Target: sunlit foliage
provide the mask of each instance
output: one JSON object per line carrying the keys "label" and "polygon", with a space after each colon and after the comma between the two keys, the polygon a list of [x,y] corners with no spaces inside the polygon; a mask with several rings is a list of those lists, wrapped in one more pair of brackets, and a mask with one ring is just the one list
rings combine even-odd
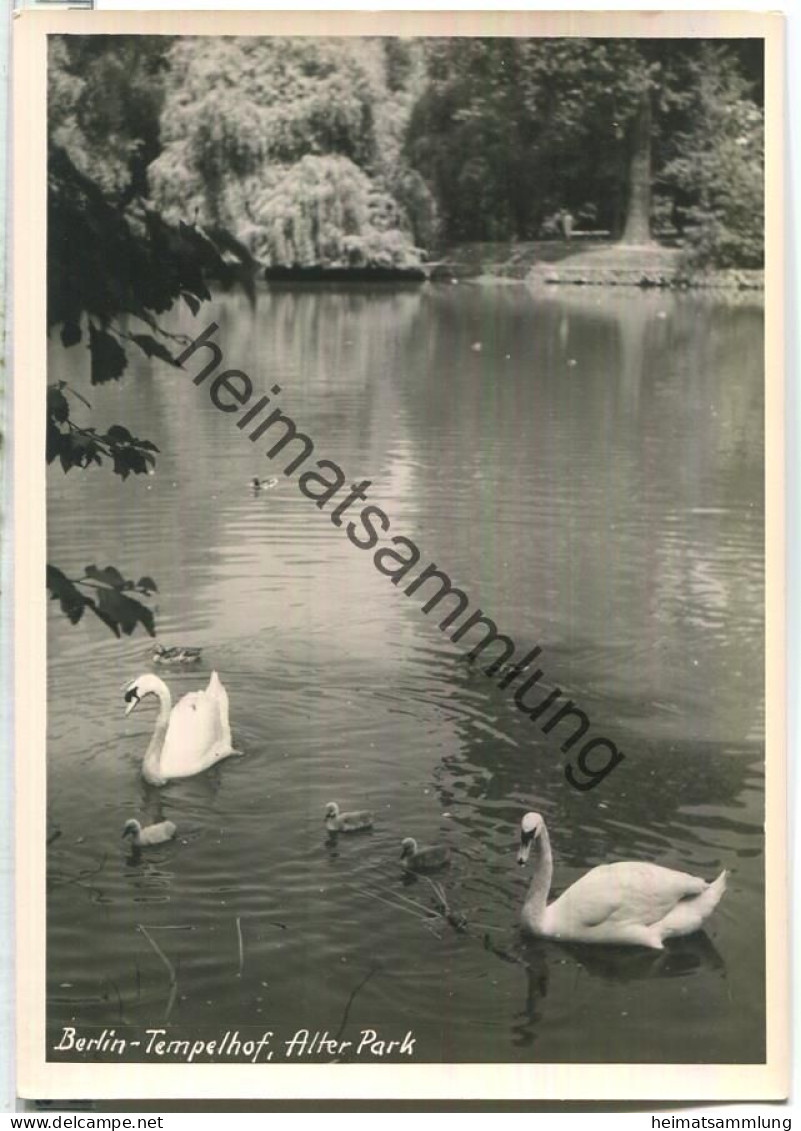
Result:
{"label": "sunlit foliage", "polygon": [[405,265],[418,261],[417,242],[433,231],[433,201],[421,177],[402,162],[401,153],[416,82],[422,78],[421,50],[399,48],[393,41],[336,39],[183,39],[170,50],[166,100],[161,119],[163,151],[148,171],[153,199],[168,219],[188,218],[228,229],[265,263],[285,265]]}

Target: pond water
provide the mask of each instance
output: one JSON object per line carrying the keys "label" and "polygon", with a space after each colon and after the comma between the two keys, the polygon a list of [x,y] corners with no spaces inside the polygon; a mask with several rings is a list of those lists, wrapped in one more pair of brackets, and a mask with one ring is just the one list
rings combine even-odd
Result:
{"label": "pond water", "polygon": [[[276,465],[190,380],[206,359],[200,353],[181,371],[132,357],[123,382],[90,390],[85,348],[53,345],[52,368],[90,398],[98,426],[119,422],[160,447],[157,473],[121,481],[106,470],[49,472],[48,559],[74,577],[90,562],[156,578],[159,640],[205,649],[199,668],[152,669],[148,637],[115,638],[93,617],[72,628],[52,604],[49,617],[48,1020],[51,1059],[64,1025],[131,1036],[166,1024],[172,1038],[275,1033],[276,1049],[302,1027],[351,1040],[368,1026],[389,1040],[413,1031],[416,1061],[755,1062],[764,1058],[763,787],[763,311],[757,302],[727,303],[700,295],[459,285],[398,289],[288,289],[216,296],[198,315],[173,311],[171,329],[196,336],[213,318],[227,365],[248,373],[315,442],[315,457],[336,461],[409,539],[525,650],[540,645],[544,691],[559,687],[626,756],[593,790],[568,784],[560,733],[544,734],[436,623],[384,575]],[[599,863],[639,858],[711,878],[727,868],[730,888],[704,933],[669,943],[664,952],[566,945],[521,936],[518,915],[530,877],[515,862],[520,818],[532,808],[545,815],[554,849],[554,894]],[[157,713],[152,699],[125,719],[120,685],[149,669],[160,672],[175,696],[203,686],[215,669],[229,691],[234,743],[246,756],[160,790],[145,785],[139,769]],[[450,845],[452,865],[437,878],[466,931],[435,918],[432,887],[401,872],[400,843],[404,836]],[[178,839],[133,859],[119,835],[127,818],[175,821]],[[327,801],[375,812],[374,831],[330,840],[322,824]],[[278,487],[254,496],[249,479],[276,474]]]}

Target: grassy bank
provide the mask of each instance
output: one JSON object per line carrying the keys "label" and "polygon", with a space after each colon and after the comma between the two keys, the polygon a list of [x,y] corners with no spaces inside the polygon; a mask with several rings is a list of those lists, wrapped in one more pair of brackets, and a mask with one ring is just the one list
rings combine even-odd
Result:
{"label": "grassy bank", "polygon": [[764,272],[756,270],[736,269],[709,271],[690,267],[684,249],[659,245],[625,246],[607,239],[587,237],[576,237],[572,240],[535,241],[516,243],[470,243],[454,245],[445,249],[434,277],[491,281],[516,280],[545,285],[584,285],[761,290],[764,286]]}

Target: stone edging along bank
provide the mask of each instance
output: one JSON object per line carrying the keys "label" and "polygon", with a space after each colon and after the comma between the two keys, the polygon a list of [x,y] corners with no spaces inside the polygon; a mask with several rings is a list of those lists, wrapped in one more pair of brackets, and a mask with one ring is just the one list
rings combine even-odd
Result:
{"label": "stone edging along bank", "polygon": [[588,286],[636,286],[641,288],[708,289],[745,290],[760,291],[764,289],[764,272],[760,270],[737,269],[709,272],[693,272],[680,268],[657,268],[572,266],[562,265],[556,266],[543,264],[532,268],[527,275],[527,281],[534,284]]}
{"label": "stone edging along bank", "polygon": [[444,249],[440,260],[423,268],[431,281],[468,281],[486,284],[520,282],[536,285],[615,286],[719,290],[756,292],[764,290],[764,271],[741,268],[714,270],[691,266],[684,249],[655,243],[636,246],[619,244],[606,240],[576,238],[570,244],[560,241],[533,241],[522,243],[469,243],[452,245]]}

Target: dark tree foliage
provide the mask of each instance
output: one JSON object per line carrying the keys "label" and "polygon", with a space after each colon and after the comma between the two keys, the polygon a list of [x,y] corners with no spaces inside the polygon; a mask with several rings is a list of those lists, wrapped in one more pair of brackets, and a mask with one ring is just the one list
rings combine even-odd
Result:
{"label": "dark tree foliage", "polygon": [[[632,243],[648,242],[654,222],[673,226],[689,215],[695,220],[685,233],[692,244],[702,242],[708,261],[727,266],[733,259],[731,236],[753,201],[752,173],[761,171],[762,67],[761,44],[744,41],[557,39],[451,39],[426,43],[427,82],[411,116],[406,143],[407,158],[432,184],[448,237],[455,239],[531,239],[543,233],[551,216],[564,209]],[[713,184],[732,181],[732,196],[745,207],[717,199]],[[737,132],[737,150],[725,144],[737,120],[751,128]],[[691,165],[703,152],[705,173],[693,176]],[[753,262],[753,240],[749,234],[747,260]],[[718,219],[701,224],[701,213]],[[732,227],[718,220],[723,211]]]}
{"label": "dark tree foliage", "polygon": [[[141,201],[126,204],[108,199],[94,181],[78,171],[67,152],[53,146],[49,156],[48,237],[48,324],[62,326],[62,344],[75,345],[82,339],[81,316],[86,315],[92,358],[92,384],[120,378],[125,366],[125,353],[107,331],[112,320],[123,314],[133,315],[165,338],[154,317],[167,311],[180,296],[197,312],[200,302],[210,297],[204,272],[216,269],[224,274],[226,268],[216,247],[195,227],[182,223],[176,226],[166,224],[158,213]],[[168,351],[151,335],[141,335],[141,341],[134,341],[144,352],[171,361]],[[126,337],[115,330],[116,340]]]}
{"label": "dark tree foliage", "polygon": [[633,41],[508,39],[432,40],[428,48],[428,85],[411,118],[407,147],[410,159],[433,183],[451,237],[474,239],[534,238],[548,214],[565,207],[577,212],[590,205],[612,227],[625,181],[631,128],[650,78],[650,66]]}
{"label": "dark tree foliage", "polygon": [[147,167],[161,151],[160,122],[167,71],[167,53],[173,41],[172,37],[146,36],[73,36],[49,37],[49,91],[48,122],[50,142],[67,150],[79,170],[92,178],[109,197],[119,197],[123,203],[147,192]]}
{"label": "dark tree foliage", "polygon": [[762,268],[764,260],[764,117],[761,104],[762,78],[754,53],[746,53],[741,45],[704,43],[685,61],[683,82],[677,84],[672,101],[674,115],[663,145],[663,159],[656,186],[673,201],[674,220],[683,230],[692,259],[699,265],[720,268]]}
{"label": "dark tree foliage", "polygon": [[[120,160],[118,151],[102,149],[104,130],[90,114],[96,137],[79,128],[83,117],[77,110],[68,123],[53,113],[48,165],[48,329],[58,328],[64,347],[85,347],[90,385],[120,380],[126,371],[130,348],[174,366],[173,345],[177,338],[160,327],[158,317],[182,299],[195,314],[210,295],[206,277],[227,278],[230,274],[231,242],[224,253],[219,243],[192,224],[169,224],[135,192],[140,147],[121,145],[125,132],[118,117],[110,118],[120,129],[115,141],[134,155],[132,166]],[[85,421],[90,400],[57,377],[47,389],[46,456],[48,463],[59,462],[64,472],[106,464],[121,480],[151,471],[158,448],[150,440],[134,436],[122,423],[100,431]],[[152,635],[155,631],[151,609],[129,594],[148,597],[157,587],[148,577],[134,584],[111,565],[102,570],[89,566],[82,578],[70,579],[56,565],[48,565],[47,582],[50,592],[74,624],[87,608],[117,634],[132,632],[138,624]],[[65,45],[56,40],[51,57],[50,95],[77,81],[69,67],[70,57]],[[106,74],[110,60],[99,50],[100,74]],[[130,107],[120,112],[132,130]],[[88,102],[98,115],[96,93]],[[54,140],[71,143],[69,151]],[[77,50],[93,54],[86,45]]]}
{"label": "dark tree foliage", "polygon": [[87,608],[119,638],[121,634],[131,635],[139,624],[152,636],[156,634],[153,612],[141,602],[125,594],[132,592],[148,597],[158,590],[155,583],[150,577],[142,577],[136,582],[124,578],[112,565],[101,569],[94,565],[85,566],[83,577],[71,580],[57,567],[47,564],[47,586],[52,600],[57,600],[62,611],[72,624],[78,624]]}
{"label": "dark tree foliage", "polygon": [[459,239],[502,239],[514,234],[526,235],[535,198],[530,154],[533,139],[528,135],[519,108],[516,81],[518,50],[514,40],[435,40],[426,43],[428,83],[412,112],[405,150],[410,161],[433,186],[448,237]]}
{"label": "dark tree foliage", "polygon": [[46,461],[49,465],[58,459],[65,473],[75,467],[86,468],[94,464],[102,465],[104,457],[111,461],[114,472],[124,480],[131,474],[147,473],[156,462],[153,453],[159,451],[152,442],[135,438],[123,425],[112,425],[103,434],[90,426],[81,427],[70,415],[70,397],[75,397],[89,409],[89,402],[64,382],[60,381],[47,387]]}

